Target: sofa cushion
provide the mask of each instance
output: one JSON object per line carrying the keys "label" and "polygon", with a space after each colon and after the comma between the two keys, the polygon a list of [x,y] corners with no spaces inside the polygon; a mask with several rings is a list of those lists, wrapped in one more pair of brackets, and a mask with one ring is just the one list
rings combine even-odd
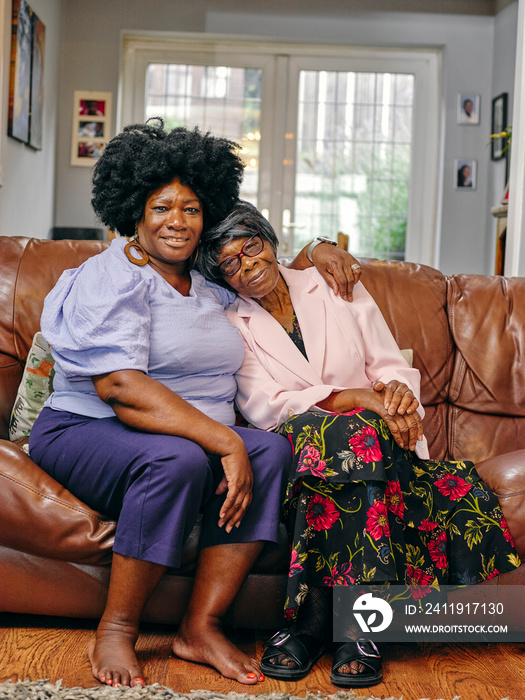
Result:
{"label": "sofa cushion", "polygon": [[450,326],[457,349],[453,378],[450,385],[450,401],[462,408],[483,413],[525,417],[525,281],[520,278],[510,278],[466,275],[456,275],[450,280],[448,295]]}
{"label": "sofa cushion", "polygon": [[16,441],[28,436],[35,421],[42,409],[45,402],[53,391],[54,362],[49,344],[45,340],[41,332],[35,334],[31,348],[28,355],[23,375],[14,404],[9,429],[9,440]]}

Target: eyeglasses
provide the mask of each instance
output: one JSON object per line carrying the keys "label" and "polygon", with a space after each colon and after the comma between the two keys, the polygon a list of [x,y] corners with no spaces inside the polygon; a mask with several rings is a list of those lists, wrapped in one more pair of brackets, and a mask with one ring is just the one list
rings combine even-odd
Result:
{"label": "eyeglasses", "polygon": [[224,276],[229,277],[238,272],[241,267],[241,258],[244,256],[253,257],[259,254],[264,249],[264,242],[259,233],[257,232],[243,244],[242,248],[238,254],[229,256],[222,261],[218,266],[220,271]]}

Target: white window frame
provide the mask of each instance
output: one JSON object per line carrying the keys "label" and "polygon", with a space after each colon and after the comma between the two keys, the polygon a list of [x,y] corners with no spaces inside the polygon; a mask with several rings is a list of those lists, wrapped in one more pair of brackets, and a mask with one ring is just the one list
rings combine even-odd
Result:
{"label": "white window frame", "polygon": [[[119,130],[126,124],[144,120],[145,72],[150,63],[180,63],[264,68],[262,104],[274,104],[275,91],[281,91],[280,109],[263,109],[261,128],[272,147],[261,150],[261,176],[259,180],[259,207],[273,212],[284,209],[282,198],[286,180],[290,178],[290,169],[280,167],[282,160],[276,154],[289,152],[291,144],[279,142],[286,134],[295,133],[296,128],[290,107],[292,100],[296,99],[297,81],[287,81],[301,69],[334,70],[334,58],[345,70],[373,72],[412,73],[415,78],[412,151],[408,206],[405,260],[438,267],[442,158],[442,72],[441,49],[425,49],[368,48],[314,44],[285,43],[266,37],[241,38],[236,36],[185,33],[123,32],[121,39],[121,63],[117,117],[117,126]],[[264,177],[264,158],[268,159],[274,154],[272,177]],[[277,230],[282,222],[272,221]]]}

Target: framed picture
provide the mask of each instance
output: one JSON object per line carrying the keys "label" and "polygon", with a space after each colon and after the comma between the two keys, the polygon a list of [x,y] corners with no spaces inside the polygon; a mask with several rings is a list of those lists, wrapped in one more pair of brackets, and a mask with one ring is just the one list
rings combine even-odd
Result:
{"label": "framed picture", "polygon": [[[502,132],[507,126],[507,107],[508,93],[503,93],[492,100],[492,134],[497,134]],[[491,160],[501,160],[505,155],[506,138],[502,138],[500,139],[492,139],[491,146]]]}
{"label": "framed picture", "polygon": [[464,93],[459,93],[457,101],[457,123],[461,125],[479,125],[480,121],[480,94]]}
{"label": "framed picture", "polygon": [[112,92],[93,92],[75,91],[74,98],[72,136],[71,165],[78,165],[92,167],[97,158],[102,154],[105,144],[110,139],[111,108]]}
{"label": "framed picture", "polygon": [[8,123],[8,136],[28,144],[29,136],[30,95],[31,83],[31,55],[32,33],[31,8],[25,0],[13,0],[12,13],[11,59],[10,72]]}
{"label": "framed picture", "polygon": [[45,26],[34,12],[32,14],[32,35],[31,68],[30,111],[29,136],[29,145],[38,150],[42,149],[43,121],[44,91],[44,82],[43,78],[45,45]]}
{"label": "framed picture", "polygon": [[43,77],[45,44],[45,26],[25,0],[13,0],[12,11],[12,29],[8,124],[8,135],[37,149],[42,149],[44,89]]}
{"label": "framed picture", "polygon": [[455,159],[454,164],[454,188],[458,190],[471,191],[476,189],[477,181],[477,161],[473,159]]}

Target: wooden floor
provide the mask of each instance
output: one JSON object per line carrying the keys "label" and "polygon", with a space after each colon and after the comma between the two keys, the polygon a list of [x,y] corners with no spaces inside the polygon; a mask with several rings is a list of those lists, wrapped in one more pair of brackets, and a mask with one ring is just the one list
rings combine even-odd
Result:
{"label": "wooden floor", "polygon": [[[382,649],[384,661],[384,682],[369,690],[356,690],[356,695],[373,695],[379,698],[394,696],[408,700],[431,699],[453,700],[457,695],[463,700],[523,700],[525,696],[525,644],[403,644],[391,645]],[[0,614],[0,681],[23,679],[63,679],[63,685],[89,687],[97,685],[91,674],[86,652],[87,643],[95,628],[95,622],[22,615]],[[329,681],[331,658],[326,655],[306,679],[297,683],[286,683],[269,679],[256,686],[243,686],[223,678],[210,667],[185,662],[170,655],[172,630],[158,626],[145,626],[138,642],[139,656],[144,665],[144,677],[148,683],[158,682],[180,692],[203,689],[224,693],[232,691],[254,693],[278,691],[304,697],[307,691],[331,694],[339,690]],[[261,658],[265,633],[234,630],[228,634],[246,653]]]}

